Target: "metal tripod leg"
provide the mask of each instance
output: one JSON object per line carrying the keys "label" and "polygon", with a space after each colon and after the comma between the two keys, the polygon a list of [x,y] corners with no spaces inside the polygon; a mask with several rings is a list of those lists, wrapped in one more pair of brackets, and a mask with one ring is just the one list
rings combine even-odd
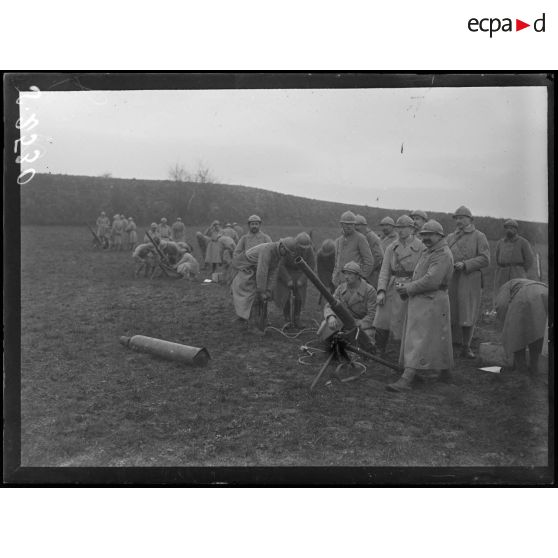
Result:
{"label": "metal tripod leg", "polygon": [[312,390],[316,385],[319,380],[331,362],[334,357],[335,356],[333,352],[328,356],[328,357],[326,361],[318,373],[315,377],[311,385],[310,389]]}

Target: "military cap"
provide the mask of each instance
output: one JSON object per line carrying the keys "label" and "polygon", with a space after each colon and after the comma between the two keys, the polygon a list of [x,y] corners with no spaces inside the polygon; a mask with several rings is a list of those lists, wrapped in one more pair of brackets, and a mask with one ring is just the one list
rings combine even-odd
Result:
{"label": "military cap", "polygon": [[357,214],[356,217],[356,224],[359,225],[367,225],[367,221],[365,217],[359,214]]}
{"label": "military cap", "polygon": [[421,210],[414,210],[410,215],[411,218],[416,216],[420,217],[426,221],[428,220],[427,213]]}
{"label": "military cap", "polygon": [[509,228],[513,227],[517,229],[518,229],[518,224],[515,220],[511,219],[509,219],[504,222],[504,228]]}
{"label": "military cap", "polygon": [[426,234],[435,233],[443,237],[444,233],[442,225],[438,221],[434,220],[428,220],[423,226],[419,232],[419,234]]}
{"label": "military cap", "polygon": [[257,222],[261,223],[262,221],[262,220],[258,215],[254,214],[248,218],[248,223],[253,222]]}
{"label": "military cap", "polygon": [[362,272],[361,268],[359,264],[353,261],[350,261],[344,265],[342,271],[345,272],[350,272],[358,275],[362,277]]}
{"label": "military cap", "polygon": [[413,227],[414,225],[414,221],[407,215],[403,215],[398,218],[395,226],[399,228],[408,227]]}
{"label": "military cap", "polygon": [[321,246],[321,251],[325,254],[330,254],[334,252],[335,252],[335,242],[331,239],[328,239],[324,240]]}
{"label": "military cap", "polygon": [[454,218],[460,216],[464,216],[468,217],[472,219],[473,217],[471,212],[468,208],[464,206],[460,206],[455,212],[453,216]]}
{"label": "military cap", "polygon": [[388,225],[395,226],[395,222],[394,221],[391,217],[385,217],[380,221],[380,225]]}
{"label": "military cap", "polygon": [[307,248],[312,246],[312,242],[311,238],[308,233],[304,232],[300,232],[295,238],[295,241],[298,246],[303,248]]}
{"label": "military cap", "polygon": [[340,223],[351,224],[356,224],[356,218],[355,214],[351,211],[346,211],[341,215],[340,219]]}
{"label": "military cap", "polygon": [[279,245],[284,247],[288,252],[294,255],[296,250],[297,244],[294,238],[292,237],[287,237],[279,240]]}

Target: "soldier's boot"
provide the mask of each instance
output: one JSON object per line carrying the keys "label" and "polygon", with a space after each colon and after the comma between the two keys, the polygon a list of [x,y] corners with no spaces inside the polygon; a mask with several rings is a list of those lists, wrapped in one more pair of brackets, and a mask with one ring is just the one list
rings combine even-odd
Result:
{"label": "soldier's boot", "polygon": [[412,390],[411,384],[416,374],[415,370],[411,368],[406,368],[401,376],[395,383],[389,384],[386,386],[386,390],[396,392],[403,392]]}
{"label": "soldier's boot", "polygon": [[522,350],[514,352],[514,369],[521,373],[527,373],[526,352],[524,348]]}
{"label": "soldier's boot", "polygon": [[389,337],[389,330],[379,329],[377,328],[375,331],[375,337],[376,347],[378,352],[380,356],[385,355],[388,341]]}
{"label": "soldier's boot", "polygon": [[449,383],[451,382],[453,378],[450,370],[448,369],[441,369],[437,378],[437,382]]}
{"label": "soldier's boot", "polygon": [[529,345],[529,373],[533,376],[537,375],[539,371],[539,358],[542,351],[543,339],[542,337]]}

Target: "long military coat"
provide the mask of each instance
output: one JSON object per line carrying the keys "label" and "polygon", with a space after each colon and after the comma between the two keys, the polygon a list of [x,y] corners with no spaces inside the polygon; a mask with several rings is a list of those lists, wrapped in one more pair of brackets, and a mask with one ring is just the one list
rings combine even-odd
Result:
{"label": "long military coat", "polygon": [[385,252],[378,282],[378,292],[385,291],[385,303],[378,306],[374,326],[377,328],[391,331],[393,339],[397,340],[401,339],[408,302],[401,299],[395,288],[395,282],[408,283],[411,279],[412,273],[419,259],[424,247],[421,241],[410,235],[405,242],[398,240],[390,244]]}
{"label": "long military coat", "polygon": [[377,288],[379,275],[384,257],[384,249],[382,245],[381,240],[371,229],[365,235],[369,245],[374,261],[374,266],[372,271],[366,279],[371,285]]}
{"label": "long military coat", "polygon": [[548,288],[545,284],[527,279],[513,279],[502,286],[497,294],[495,302],[498,320],[503,324],[502,341],[508,360],[512,361],[513,353],[523,349],[528,345],[544,337],[547,325],[548,305]]}
{"label": "long military coat", "polygon": [[181,221],[175,221],[172,226],[172,240],[176,242],[181,242],[185,241],[186,237],[185,230],[185,224]]}
{"label": "long military coat", "polygon": [[374,268],[374,260],[366,237],[357,231],[347,236],[343,235],[335,239],[335,251],[336,257],[332,280],[333,284],[337,286],[343,281],[342,270],[345,264],[351,261],[357,262],[360,266],[364,277],[368,277]]}
{"label": "long military coat", "polygon": [[450,369],[453,365],[450,307],[448,288],[453,272],[453,256],[444,238],[431,247],[423,251],[413,273],[412,280],[407,286],[409,296],[401,346],[400,361],[403,366],[416,369]]}
{"label": "long military coat", "polygon": [[517,235],[514,239],[503,238],[496,244],[495,258],[497,266],[495,275],[494,292],[494,296],[496,296],[501,286],[509,280],[517,278],[526,278],[528,270],[532,267],[534,260],[534,253],[528,241],[523,237]]}
{"label": "long military coat", "polygon": [[383,235],[383,234],[379,237],[380,239],[383,250],[386,251],[388,246],[399,238],[396,232],[394,231],[388,235]]}
{"label": "long military coat", "polygon": [[234,251],[233,257],[233,261],[238,258],[251,248],[258,245],[272,242],[271,238],[265,232],[259,231],[254,234],[250,232],[242,236],[239,240]]}
{"label": "long military coat", "polygon": [[482,287],[482,276],[481,269],[490,265],[490,249],[486,236],[471,224],[461,232],[457,231],[448,235],[447,243],[453,255],[454,263],[463,262],[466,267],[461,271],[456,271],[453,275],[449,292],[450,297],[453,340],[458,343],[462,342],[461,326],[475,326],[480,310]]}

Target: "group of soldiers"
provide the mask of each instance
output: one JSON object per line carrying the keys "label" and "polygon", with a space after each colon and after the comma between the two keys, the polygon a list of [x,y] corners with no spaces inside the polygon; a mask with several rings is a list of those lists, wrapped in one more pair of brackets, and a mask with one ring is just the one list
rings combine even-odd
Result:
{"label": "group of soldiers", "polygon": [[[399,361],[404,370],[400,378],[386,387],[391,391],[408,391],[420,370],[437,370],[439,381],[450,381],[454,359],[454,346],[460,357],[470,359],[476,358],[471,345],[480,310],[483,284],[482,269],[490,265],[490,248],[486,236],[475,227],[473,215],[467,207],[461,206],[454,213],[455,231],[447,235],[438,221],[430,220],[424,211],[418,210],[394,220],[388,217],[380,222],[381,236],[370,230],[364,217],[347,210],[340,217],[341,234],[336,240],[326,239],[316,253],[310,235],[306,232],[274,242],[261,231],[261,220],[256,214],[249,218],[249,233],[240,239],[233,253],[232,264],[235,274],[231,285],[234,305],[238,321],[248,323],[264,304],[271,300],[282,310],[286,319],[294,315],[294,326],[303,327],[300,316],[306,297],[307,278],[294,261],[301,256],[338,301],[348,308],[361,331],[370,337],[380,354],[385,355],[390,338],[398,347]],[[547,285],[525,278],[535,258],[529,242],[519,235],[517,222],[508,219],[504,224],[505,234],[496,247],[495,308],[504,324],[507,316],[516,315],[503,329],[503,345],[516,368],[527,369],[525,349],[529,348],[529,371],[536,374],[547,317],[547,299],[539,295]],[[319,329],[320,338],[326,340],[344,325],[328,302],[321,300],[324,319]],[[519,303],[532,292],[537,304],[530,306],[528,319],[519,317],[528,305]],[[500,294],[514,292],[513,297]],[[515,311],[509,313],[515,301]]]}
{"label": "group of soldiers", "polygon": [[113,218],[112,222],[103,210],[96,221],[96,234],[103,248],[117,251],[128,250],[134,250],[137,244],[137,227],[132,216],[127,218],[122,214],[115,214]]}

